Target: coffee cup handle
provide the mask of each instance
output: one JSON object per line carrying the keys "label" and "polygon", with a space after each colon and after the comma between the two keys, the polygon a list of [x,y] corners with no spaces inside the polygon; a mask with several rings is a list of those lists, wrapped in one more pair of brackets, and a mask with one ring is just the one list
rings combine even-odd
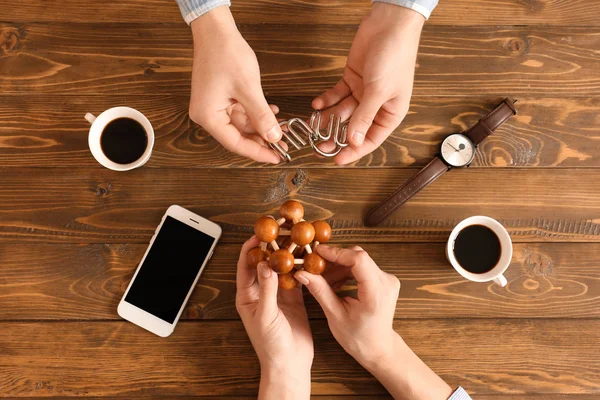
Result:
{"label": "coffee cup handle", "polygon": [[500,275],[493,280],[493,281],[500,286],[503,287],[507,285],[507,279],[502,275]]}
{"label": "coffee cup handle", "polygon": [[84,117],[90,124],[93,124],[96,118],[93,114],[89,113],[86,113]]}

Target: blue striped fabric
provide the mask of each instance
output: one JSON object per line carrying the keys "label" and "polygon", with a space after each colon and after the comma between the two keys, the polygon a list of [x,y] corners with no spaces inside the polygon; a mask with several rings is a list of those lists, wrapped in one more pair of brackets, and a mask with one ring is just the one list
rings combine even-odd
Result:
{"label": "blue striped fabric", "polygon": [[180,8],[183,17],[185,21],[188,25],[194,20],[203,14],[219,6],[230,6],[230,0],[176,0]]}
{"label": "blue striped fabric", "polygon": [[472,400],[470,396],[467,393],[462,387],[458,387],[454,393],[452,394],[448,400]]}
{"label": "blue striped fabric", "polygon": [[420,13],[427,19],[430,17],[432,11],[434,10],[438,3],[438,0],[373,0],[373,2],[382,2],[396,5],[412,9]]}
{"label": "blue striped fabric", "polygon": [[[176,0],[180,8],[183,17],[186,23],[189,24],[196,18],[218,6],[230,6],[230,0]],[[425,18],[429,18],[431,13],[438,3],[438,0],[373,0],[373,1],[389,3],[412,9],[422,14]]]}

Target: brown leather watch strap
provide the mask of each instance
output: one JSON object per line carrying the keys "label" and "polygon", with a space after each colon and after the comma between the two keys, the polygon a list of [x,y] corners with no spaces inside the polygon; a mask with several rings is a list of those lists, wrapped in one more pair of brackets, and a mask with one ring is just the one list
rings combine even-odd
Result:
{"label": "brown leather watch strap", "polygon": [[497,128],[509,118],[517,114],[517,111],[512,100],[506,98],[492,111],[478,121],[479,122],[465,132],[465,135],[469,137],[474,144],[477,145],[487,137],[494,132],[496,128]]}
{"label": "brown leather watch strap", "polygon": [[437,155],[433,160],[400,187],[389,197],[366,216],[365,221],[365,226],[376,226],[388,217],[391,213],[415,194],[449,169],[449,168]]}

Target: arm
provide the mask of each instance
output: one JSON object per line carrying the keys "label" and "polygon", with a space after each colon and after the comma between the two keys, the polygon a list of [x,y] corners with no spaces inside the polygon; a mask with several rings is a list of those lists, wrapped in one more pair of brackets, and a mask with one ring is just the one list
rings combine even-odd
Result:
{"label": "arm", "polygon": [[266,262],[260,262],[256,268],[249,268],[246,257],[249,250],[259,245],[259,240],[253,237],[243,245],[238,263],[236,282],[236,308],[240,316],[260,362],[261,376],[258,400],[309,400],[311,387],[310,374],[314,353],[312,336],[304,303],[301,288],[289,290],[278,290],[278,275],[271,270]]}
{"label": "arm", "polygon": [[384,357],[373,362],[365,361],[363,366],[386,388],[395,399],[436,399],[443,400],[448,398],[452,392],[450,387],[421,360],[406,344],[399,335],[395,335],[391,349]]}
{"label": "arm", "polygon": [[228,6],[229,0],[178,0],[182,14],[191,27],[194,41],[194,51],[189,114],[191,119],[200,125],[216,139],[225,149],[256,161],[275,164],[280,161],[278,156],[268,148],[267,142],[280,142],[282,133],[275,115],[278,110],[276,106],[267,104],[261,85],[261,78],[258,62],[255,54],[238,30]]}
{"label": "arm", "polygon": [[[464,400],[469,398],[461,387],[452,395],[452,389],[417,356],[394,330],[393,323],[400,287],[400,283],[395,276],[382,271],[360,246],[349,249],[332,248],[324,245],[319,245],[316,250],[320,255],[331,263],[323,275],[313,275],[305,271],[296,272],[297,279],[305,285],[322,307],[334,336],[344,349],[381,382],[395,399],[410,400]],[[334,291],[351,279],[356,279],[358,290],[358,298],[349,297],[339,298]]]}
{"label": "arm", "polygon": [[301,376],[297,370],[287,370],[275,371],[277,370],[264,371],[261,367],[261,376],[258,400],[309,400],[311,385],[310,374]]}

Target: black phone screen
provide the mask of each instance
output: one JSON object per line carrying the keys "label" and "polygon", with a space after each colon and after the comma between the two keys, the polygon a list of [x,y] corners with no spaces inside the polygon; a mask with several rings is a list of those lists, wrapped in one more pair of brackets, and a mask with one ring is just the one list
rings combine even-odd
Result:
{"label": "black phone screen", "polygon": [[216,239],[171,217],[167,216],[150,249],[125,299],[129,303],[169,323],[174,322],[196,277],[214,242]]}

